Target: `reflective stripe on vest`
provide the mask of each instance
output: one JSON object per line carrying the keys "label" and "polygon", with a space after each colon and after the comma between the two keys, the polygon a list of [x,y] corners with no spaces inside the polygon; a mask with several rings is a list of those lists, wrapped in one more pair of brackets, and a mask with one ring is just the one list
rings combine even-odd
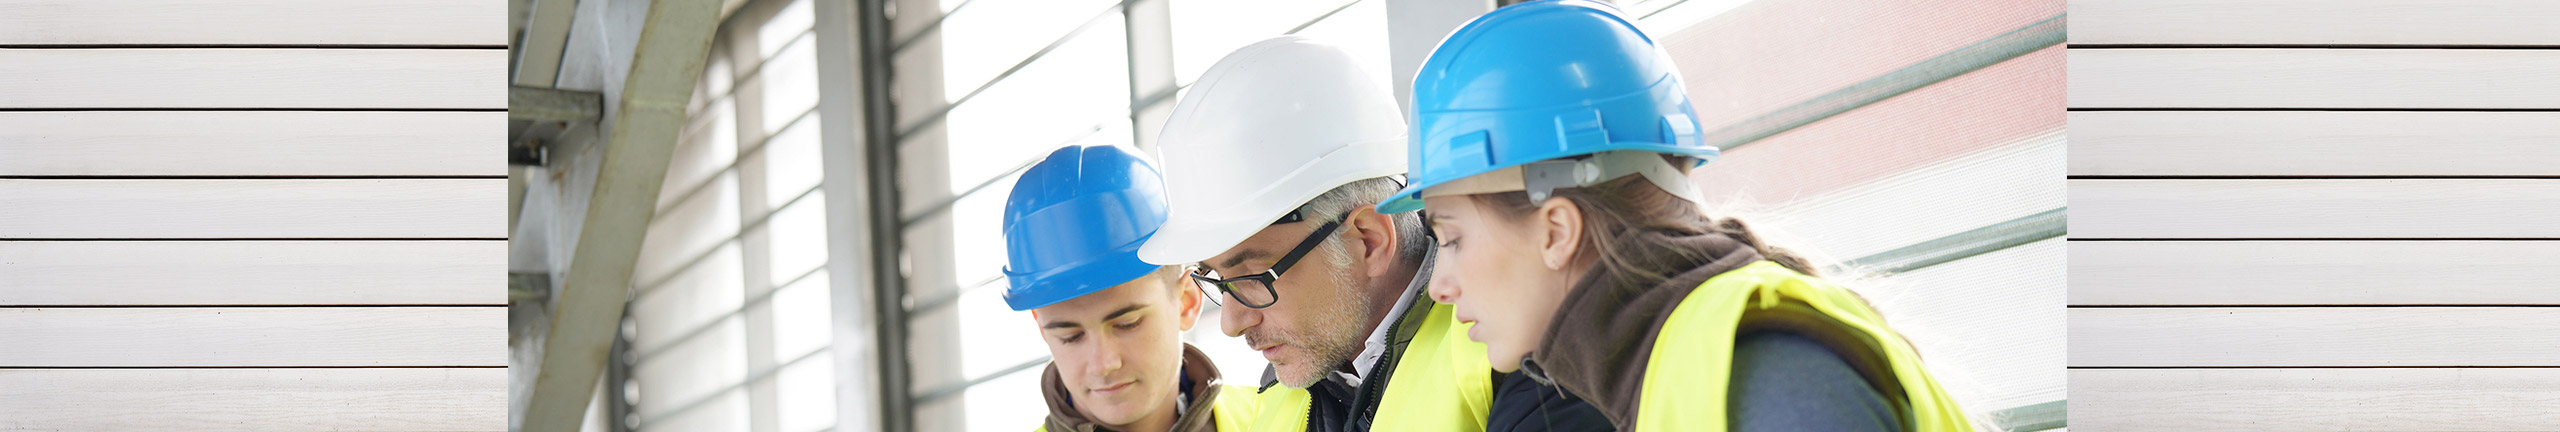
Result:
{"label": "reflective stripe on vest", "polygon": [[1906,395],[1905,420],[1914,432],[1967,432],[1973,429],[1954,401],[1929,375],[1911,345],[1883,324],[1882,317],[1851,291],[1816,278],[1808,277],[1770,261],[1760,261],[1710,278],[1678,304],[1664,323],[1646,367],[1634,431],[1725,431],[1728,425],[1726,406],[1734,342],[1745,308],[1771,309],[1786,301],[1799,302],[1851,329],[1868,336],[1869,348],[1880,352]]}

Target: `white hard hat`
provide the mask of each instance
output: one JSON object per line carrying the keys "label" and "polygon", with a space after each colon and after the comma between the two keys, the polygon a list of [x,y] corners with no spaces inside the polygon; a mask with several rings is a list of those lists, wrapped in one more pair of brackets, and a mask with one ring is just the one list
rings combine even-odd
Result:
{"label": "white hard hat", "polygon": [[[1407,169],[1406,126],[1383,73],[1367,68],[1338,46],[1299,36],[1282,36],[1242,47],[1211,66],[1178,103],[1159,138],[1158,150],[1170,212],[1163,226],[1139,250],[1140,259],[1157,265],[1192,264],[1226,251],[1322,193],[1356,180],[1401,174]],[[1311,219],[1335,215],[1302,215]]]}

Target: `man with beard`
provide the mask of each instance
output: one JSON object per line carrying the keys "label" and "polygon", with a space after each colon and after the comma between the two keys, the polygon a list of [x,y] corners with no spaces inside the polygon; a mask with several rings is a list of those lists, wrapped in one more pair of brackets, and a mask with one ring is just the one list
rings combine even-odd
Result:
{"label": "man with beard", "polygon": [[1405,126],[1383,79],[1336,46],[1301,37],[1283,36],[1243,47],[1210,67],[1177,105],[1160,138],[1170,211],[1164,227],[1138,250],[1140,257],[1156,265],[1197,265],[1189,276],[1222,302],[1223,332],[1240,337],[1272,363],[1263,380],[1260,430],[1369,431],[1608,430],[1607,420],[1585,403],[1530,378],[1492,372],[1484,345],[1468,339],[1468,327],[1453,320],[1451,308],[1421,295],[1431,267],[1431,243],[1415,215],[1383,215],[1372,208],[1401,188],[1393,177],[1405,171]]}

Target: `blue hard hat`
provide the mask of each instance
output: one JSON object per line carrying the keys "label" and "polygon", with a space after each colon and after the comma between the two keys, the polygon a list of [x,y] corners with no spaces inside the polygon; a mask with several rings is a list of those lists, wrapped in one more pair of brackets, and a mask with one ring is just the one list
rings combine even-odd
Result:
{"label": "blue hard hat", "polygon": [[1694,112],[1673,62],[1654,40],[1611,6],[1586,0],[1554,0],[1519,4],[1494,10],[1463,25],[1440,43],[1418,70],[1413,87],[1407,187],[1377,206],[1381,213],[1394,213],[1421,209],[1421,191],[1450,181],[1532,162],[1618,150],[1633,150],[1687,156],[1700,165],[1720,154],[1715,147],[1702,143]]}
{"label": "blue hard hat", "polygon": [[1166,221],[1167,210],[1160,173],[1150,162],[1123,147],[1107,146],[1069,146],[1055,151],[1023,173],[1007,197],[1002,221],[1009,263],[1003,271],[1010,285],[1002,294],[1008,306],[1017,311],[1035,309],[1105,289],[1142,277],[1160,267],[1140,260],[1135,251]]}

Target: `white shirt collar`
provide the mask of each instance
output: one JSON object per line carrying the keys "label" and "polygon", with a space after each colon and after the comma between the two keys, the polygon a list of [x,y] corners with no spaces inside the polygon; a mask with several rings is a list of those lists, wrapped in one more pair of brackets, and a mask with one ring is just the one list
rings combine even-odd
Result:
{"label": "white shirt collar", "polygon": [[1390,310],[1368,336],[1363,349],[1351,362],[1356,374],[1349,374],[1336,371],[1344,381],[1354,387],[1358,387],[1386,353],[1390,335],[1419,295],[1426,288],[1436,256],[1436,248],[1428,248],[1413,278]]}

